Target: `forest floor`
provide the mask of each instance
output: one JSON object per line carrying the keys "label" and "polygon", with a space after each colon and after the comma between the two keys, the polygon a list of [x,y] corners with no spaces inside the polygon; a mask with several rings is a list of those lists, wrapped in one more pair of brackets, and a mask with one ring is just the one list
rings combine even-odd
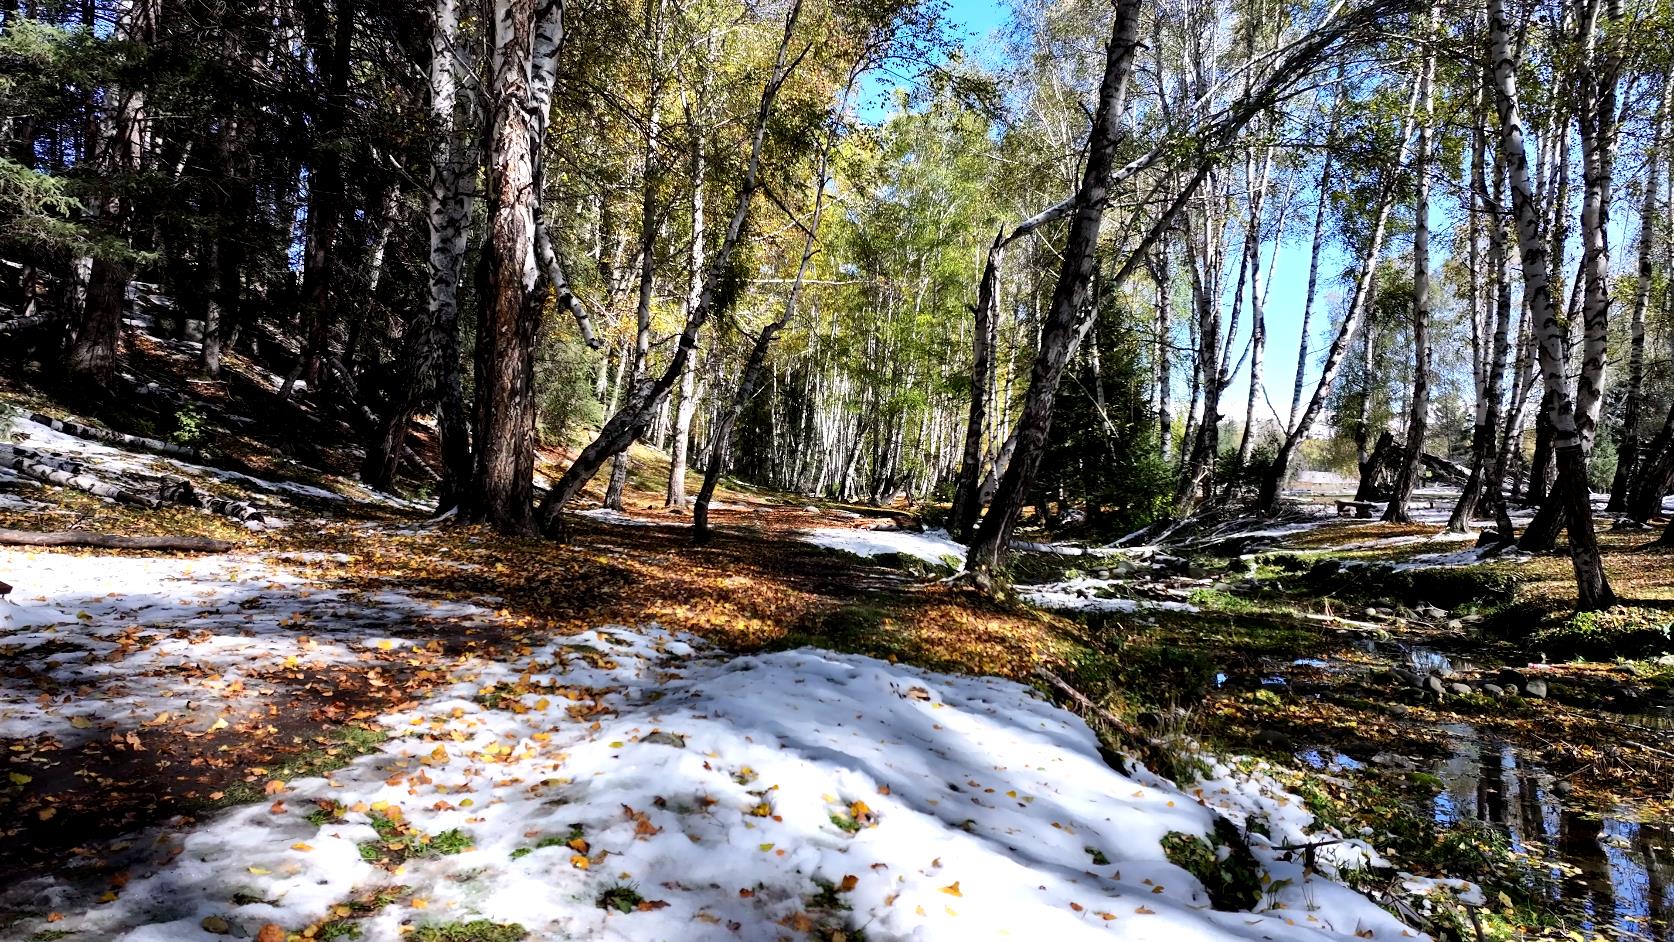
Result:
{"label": "forest floor", "polygon": [[[581,512],[566,546],[425,520],[421,505],[354,485],[351,430],[308,400],[279,403],[274,376],[239,361],[220,385],[191,382],[186,352],[142,336],[128,363],[136,396],[71,412],[17,371],[0,393],[11,409],[5,442],[65,456],[115,481],[177,475],[266,512],[261,529],[185,506],[142,510],[8,476],[0,481],[0,528],[207,535],[237,542],[234,552],[197,557],[112,551],[0,549],[0,723],[7,750],[0,786],[0,939],[413,938],[459,942],[521,938],[958,938],[1095,934],[1125,938],[1383,938],[1513,933],[1667,939],[1674,909],[1665,817],[1674,761],[1668,691],[1674,665],[1653,655],[1674,586],[1674,556],[1644,550],[1645,533],[1606,532],[1609,566],[1630,606],[1603,620],[1566,618],[1561,556],[1480,561],[1430,524],[1402,527],[1301,515],[1282,525],[1242,524],[1190,545],[1093,553],[1061,546],[1019,558],[1019,600],[992,600],[937,579],[958,546],[911,529],[910,510],[854,507],[726,487],[714,515],[720,538],[694,548],[682,517],[661,511],[659,455],[638,450],[624,512]],[[204,467],[64,436],[26,418],[35,410],[165,437],[187,427],[210,452]],[[1096,701],[1088,723],[1042,700],[1044,666]],[[1102,709],[1168,746],[1161,751],[1100,720]],[[1641,660],[1566,661],[1633,643]],[[1488,689],[1511,670],[1528,694],[1502,698]],[[1151,767],[1104,760],[1136,748]],[[1228,841],[1216,813],[1247,832]]]}

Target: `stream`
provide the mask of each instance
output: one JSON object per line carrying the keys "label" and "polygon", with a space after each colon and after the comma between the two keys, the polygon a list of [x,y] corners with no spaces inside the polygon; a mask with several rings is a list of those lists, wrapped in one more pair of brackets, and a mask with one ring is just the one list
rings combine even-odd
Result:
{"label": "stream", "polygon": [[[1532,877],[1553,902],[1582,917],[1576,927],[1589,937],[1674,942],[1674,821],[1645,821],[1629,806],[1587,807],[1570,795],[1566,783],[1545,768],[1538,756],[1466,721],[1440,725],[1449,742],[1449,754],[1426,767],[1441,783],[1428,811],[1439,824],[1477,823],[1496,829],[1528,863]],[[1362,650],[1405,660],[1415,671],[1448,674],[1471,666],[1430,648],[1361,643]],[[1330,749],[1302,749],[1297,756],[1321,771],[1356,771],[1365,763]],[[1656,702],[1633,716],[1635,723],[1665,728],[1674,723],[1674,707]],[[1344,664],[1320,658],[1299,658],[1291,666],[1336,671]],[[1260,678],[1264,685],[1291,683],[1283,673]],[[1423,761],[1413,767],[1426,771]]]}

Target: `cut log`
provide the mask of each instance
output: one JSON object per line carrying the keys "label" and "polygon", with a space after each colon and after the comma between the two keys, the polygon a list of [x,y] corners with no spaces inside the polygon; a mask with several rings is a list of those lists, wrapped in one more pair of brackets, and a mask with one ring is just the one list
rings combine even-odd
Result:
{"label": "cut log", "polygon": [[[130,536],[82,531],[28,531],[0,528],[0,544],[43,547],[80,546],[115,549],[164,550],[190,552],[225,552],[237,547],[233,542],[190,536]],[[11,587],[0,583],[0,594],[10,591]]]}
{"label": "cut log", "polygon": [[31,420],[68,435],[125,448],[142,450],[170,456],[184,458],[194,461],[201,461],[201,454],[197,449],[159,440],[96,428],[74,422],[55,419],[40,413],[30,414]]}

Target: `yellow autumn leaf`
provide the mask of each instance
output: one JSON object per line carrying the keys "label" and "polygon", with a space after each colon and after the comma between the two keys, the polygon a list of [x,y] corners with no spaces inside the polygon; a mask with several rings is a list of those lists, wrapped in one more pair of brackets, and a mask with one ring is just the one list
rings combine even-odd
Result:
{"label": "yellow autumn leaf", "polygon": [[84,716],[74,716],[69,721],[71,726],[78,729],[85,729],[89,728],[93,725],[91,721]]}
{"label": "yellow autumn leaf", "polygon": [[8,777],[11,782],[16,785],[25,785],[32,781],[32,776],[22,773],[13,771],[9,773]]}
{"label": "yellow autumn leaf", "polygon": [[942,893],[956,897],[962,897],[962,893],[959,880],[951,884],[940,889]]}
{"label": "yellow autumn leaf", "polygon": [[582,870],[587,870],[590,864],[589,860],[585,855],[579,854],[571,856],[570,861],[572,867]]}
{"label": "yellow autumn leaf", "polygon": [[307,852],[313,850],[312,846],[304,842],[298,842],[291,845],[291,849],[296,851]]}

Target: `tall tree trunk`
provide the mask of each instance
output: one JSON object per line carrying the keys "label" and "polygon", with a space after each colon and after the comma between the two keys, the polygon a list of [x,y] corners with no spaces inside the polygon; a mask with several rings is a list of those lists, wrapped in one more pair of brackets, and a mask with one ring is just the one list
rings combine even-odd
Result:
{"label": "tall tree trunk", "polygon": [[1170,268],[1166,244],[1158,254],[1155,266],[1157,297],[1155,353],[1157,426],[1159,454],[1166,462],[1173,447],[1172,436],[1172,341]]}
{"label": "tall tree trunk", "polygon": [[1621,438],[1617,451],[1617,463],[1606,511],[1621,512],[1627,510],[1629,483],[1633,478],[1639,457],[1646,333],[1646,317],[1655,273],[1654,254],[1656,239],[1657,203],[1660,193],[1661,145],[1667,132],[1666,121],[1674,84],[1665,77],[1654,122],[1653,137],[1646,150],[1647,173],[1641,196],[1639,241],[1637,257],[1637,280],[1633,303],[1630,334],[1629,373],[1624,409]]}
{"label": "tall tree trunk", "polygon": [[1000,271],[1007,246],[1044,225],[1068,216],[1074,201],[1066,200],[1021,223],[1008,234],[1003,228],[998,232],[985,257],[984,267],[979,281],[977,302],[972,308],[974,320],[973,331],[972,392],[952,509],[950,529],[956,539],[967,539],[972,533],[984,503],[981,492],[983,432],[988,423],[990,377],[994,371],[994,357],[997,341]]}
{"label": "tall tree trunk", "polygon": [[405,333],[401,378],[376,436],[369,446],[361,477],[372,486],[388,490],[393,483],[409,423],[425,401],[437,401],[444,462],[444,511],[460,497],[460,486],[471,474],[459,379],[458,294],[470,230],[471,189],[477,159],[474,122],[466,118],[477,111],[472,103],[460,101],[460,77],[471,65],[461,54],[470,44],[461,42],[458,0],[435,0],[429,79],[429,111],[437,136],[426,194],[429,278],[426,307],[410,320]]}
{"label": "tall tree trunk", "polygon": [[967,553],[967,570],[987,578],[999,565],[1043,453],[1050,428],[1056,388],[1078,336],[1086,292],[1094,267],[1098,233],[1116,151],[1122,137],[1121,121],[1126,108],[1126,96],[1138,45],[1139,0],[1118,0],[1084,168],[1063,253],[1063,262],[1043,330],[1018,426],[1018,447]]}
{"label": "tall tree trunk", "polygon": [[532,531],[534,434],[533,345],[539,326],[538,270],[534,250],[535,181],[529,108],[535,19],[535,0],[494,0],[492,14],[493,63],[490,74],[491,137],[488,167],[488,232],[483,254],[475,374],[475,448],[471,488],[461,505],[461,520],[487,523],[507,533]]}
{"label": "tall tree trunk", "polygon": [[[1245,248],[1250,274],[1249,300],[1251,315],[1250,368],[1244,427],[1238,444],[1236,463],[1239,469],[1248,467],[1254,436],[1258,399],[1262,395],[1263,365],[1266,336],[1264,304],[1265,298],[1261,286],[1261,218],[1266,189],[1273,161],[1272,151],[1268,149],[1262,162],[1262,168],[1252,196]],[[1275,234],[1276,240],[1282,239],[1283,232]]]}
{"label": "tall tree trunk", "polygon": [[[1412,323],[1415,362],[1405,440],[1392,494],[1383,517],[1385,521],[1410,522],[1408,506],[1421,473],[1421,460],[1428,423],[1431,356],[1430,325],[1429,205],[1433,96],[1432,87],[1436,58],[1431,54],[1425,57],[1420,76],[1420,112],[1414,169],[1415,187],[1413,262]],[[1433,6],[1423,21],[1427,26],[1435,17]]]}
{"label": "tall tree trunk", "polygon": [[[646,27],[652,50],[647,69],[648,77],[644,133],[641,158],[641,194],[640,267],[636,313],[636,330],[632,361],[628,371],[628,383],[635,388],[643,382],[648,365],[651,335],[651,314],[656,272],[656,244],[661,222],[656,201],[659,173],[657,168],[658,126],[662,83],[660,79],[663,39],[659,2],[656,15],[652,15],[652,5],[647,3]],[[614,454],[603,503],[604,508],[620,511],[630,462],[629,448],[623,448]],[[642,427],[634,436],[635,441],[645,433]]]}
{"label": "tall tree trunk", "polygon": [[[77,270],[87,272],[75,339],[65,356],[65,368],[71,377],[102,389],[114,374],[129,277],[129,263],[121,249],[106,249],[78,261]],[[98,120],[93,162],[106,179],[91,203],[91,214],[100,230],[114,237],[112,241],[125,241],[128,205],[115,191],[122,178],[141,169],[147,139],[144,92],[114,84],[106,88],[107,111]],[[130,43],[149,44],[155,39],[159,0],[121,0],[116,5],[113,39]]]}
{"label": "tall tree trunk", "polygon": [[328,90],[315,139],[316,148],[308,178],[308,224],[303,263],[302,290],[306,338],[298,359],[281,387],[280,398],[288,398],[300,378],[312,392],[320,390],[323,360],[330,355],[329,345],[334,322],[336,244],[347,199],[343,166],[343,136],[346,128],[356,0],[337,0],[331,50],[323,59],[323,82]]}
{"label": "tall tree trunk", "polygon": [[693,540],[700,545],[708,542],[712,537],[708,522],[708,511],[724,464],[726,447],[738,418],[755,394],[772,340],[796,315],[802,289],[815,254],[830,176],[830,158],[837,141],[840,124],[866,60],[862,57],[852,65],[838,108],[838,112],[820,148],[816,168],[813,202],[808,221],[804,228],[804,243],[796,272],[786,296],[785,305],[779,317],[765,326],[755,340],[731,402],[716,416],[711,433],[715,440],[706,464],[704,477],[693,508]]}
{"label": "tall tree trunk", "polygon": [[1403,123],[1400,146],[1387,181],[1384,186],[1371,234],[1361,262],[1347,311],[1327,352],[1321,375],[1300,418],[1281,443],[1269,473],[1264,478],[1258,498],[1258,507],[1264,513],[1271,514],[1278,510],[1280,493],[1290,474],[1290,466],[1296,450],[1305,439],[1319,415],[1368,308],[1395,194],[1394,178],[1408,159],[1420,82],[1415,80]]}
{"label": "tall tree trunk", "polygon": [[[1510,355],[1511,296],[1506,276],[1507,257],[1503,199],[1503,164],[1496,158],[1494,192],[1489,194],[1484,170],[1485,114],[1479,113],[1473,144],[1473,199],[1487,219],[1489,286],[1493,330],[1490,362],[1478,393],[1480,407],[1473,430],[1471,474],[1448,520],[1447,531],[1459,533],[1468,532],[1485,495],[1490,508],[1496,511],[1502,541],[1509,542],[1513,538],[1503,492],[1510,428],[1503,449],[1499,444],[1502,389]],[[1517,419],[1515,397],[1507,423],[1515,424]]]}
{"label": "tall tree trunk", "polygon": [[[692,424],[698,404],[696,376],[698,363],[696,357],[689,359],[680,379],[674,421],[670,471],[665,502],[665,509],[684,512],[689,506],[685,485]],[[704,185],[705,165],[702,136],[695,119],[692,124],[694,136],[690,166],[691,208],[691,245],[688,263],[689,279],[685,311],[689,315],[701,298],[705,251]]]}
{"label": "tall tree trunk", "polygon": [[1557,497],[1567,510],[1571,556],[1577,582],[1578,606],[1582,611],[1603,608],[1614,603],[1594,532],[1583,440],[1565,378],[1567,337],[1558,320],[1550,289],[1547,250],[1539,230],[1540,214],[1530,181],[1510,36],[1503,0],[1489,0],[1490,59],[1493,63],[1495,96],[1522,262],[1525,295],[1529,305],[1543,380],[1554,399],[1551,416],[1560,471]]}
{"label": "tall tree trunk", "polygon": [[630,390],[622,407],[606,421],[594,441],[585,447],[543,500],[538,514],[543,531],[554,537],[562,537],[562,510],[609,459],[626,449],[645,431],[659,404],[678,379],[697,342],[699,332],[718,303],[728,303],[722,283],[730,280],[734,258],[755,193],[760,187],[760,168],[768,121],[780,89],[808,47],[792,59],[790,49],[802,8],[802,0],[792,0],[771,72],[765,84],[752,127],[751,144],[742,177],[738,201],[722,241],[706,273],[699,301],[687,318],[668,365],[657,379],[645,378]]}

